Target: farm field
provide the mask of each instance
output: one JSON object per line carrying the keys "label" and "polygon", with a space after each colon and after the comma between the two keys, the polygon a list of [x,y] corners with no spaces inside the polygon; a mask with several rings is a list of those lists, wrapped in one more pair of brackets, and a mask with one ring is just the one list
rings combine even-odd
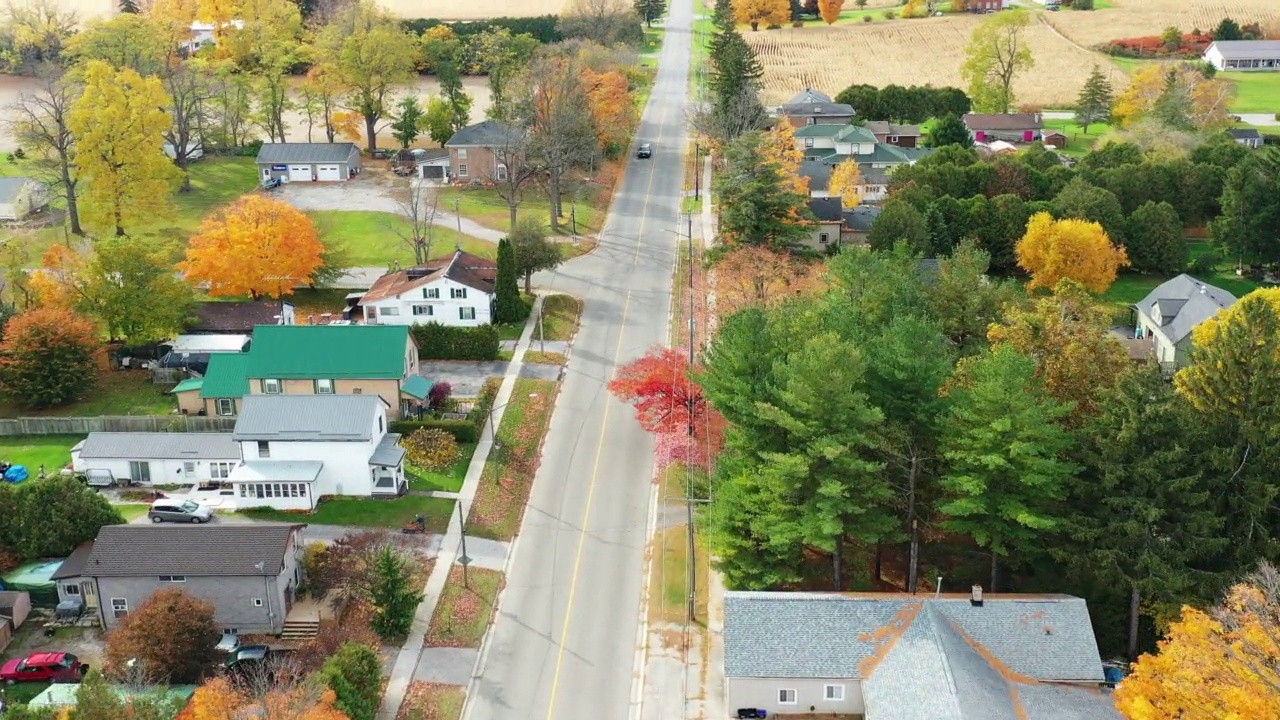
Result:
{"label": "farm field", "polygon": [[[820,89],[833,95],[853,83],[914,85],[921,84],[963,86],[959,71],[965,47],[981,17],[967,14],[932,18],[751,32],[745,27],[742,35],[755,48],[764,67],[764,103],[781,104],[805,86]],[[1026,32],[1038,67],[1015,80],[1017,103],[1057,107],[1073,104],[1093,64],[1107,64],[1105,56],[1076,46],[1043,23],[1033,23]]]}
{"label": "farm field", "polygon": [[444,20],[474,20],[506,16],[511,17],[527,17],[551,14],[560,14],[567,4],[566,0],[520,0],[516,3],[509,0],[473,0],[463,3],[440,0],[379,0],[379,4],[394,14],[408,19],[427,18],[436,18]]}
{"label": "farm field", "polygon": [[1207,32],[1217,25],[1224,17],[1231,17],[1242,24],[1256,20],[1265,27],[1280,21],[1280,4],[1273,0],[1153,0],[1111,0],[1112,8],[1088,12],[1066,11],[1045,14],[1045,19],[1059,31],[1076,43],[1089,47],[1118,38],[1157,35],[1166,27],[1174,26],[1188,33],[1197,28]]}

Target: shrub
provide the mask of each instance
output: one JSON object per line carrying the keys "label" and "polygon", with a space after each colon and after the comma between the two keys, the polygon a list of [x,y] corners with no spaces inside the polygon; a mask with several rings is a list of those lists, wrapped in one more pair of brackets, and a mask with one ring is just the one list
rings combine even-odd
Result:
{"label": "shrub", "polygon": [[799,20],[797,20],[792,22],[792,27],[795,28],[800,28],[804,27],[804,22]]}
{"label": "shrub", "polygon": [[891,9],[887,9],[882,14],[885,20],[894,20],[897,16],[897,12]]}
{"label": "shrub", "polygon": [[1072,10],[1089,11],[1094,10],[1095,6],[1094,0],[1075,0],[1072,5]]}
{"label": "shrub", "polygon": [[80,398],[95,384],[97,375],[96,355],[102,344],[96,328],[91,322],[67,310],[52,308],[37,308],[18,315],[7,322],[4,340],[0,345],[0,390],[20,404],[35,408],[46,408],[63,404]]}
{"label": "shrub", "polygon": [[214,607],[212,603],[198,598],[179,588],[168,588],[154,592],[140,607],[133,609],[107,637],[106,660],[111,671],[122,676],[126,671],[128,662],[136,658],[149,681],[162,683],[198,683],[215,659],[215,646],[221,635],[214,622]]}
{"label": "shrub", "polygon": [[421,468],[438,471],[445,470],[458,460],[461,453],[455,435],[438,428],[420,428],[400,440],[401,446],[406,449],[409,462]]}
{"label": "shrub", "polygon": [[411,332],[419,347],[419,356],[423,359],[454,360],[497,360],[500,343],[498,330],[490,324],[477,327],[450,327],[435,323],[413,325]]}
{"label": "shrub", "polygon": [[776,24],[771,24],[767,25],[766,29],[769,30],[774,30],[781,29],[781,25],[774,23]]}
{"label": "shrub", "polygon": [[375,720],[381,697],[381,671],[379,654],[375,648],[365,644],[346,643],[324,665],[323,672],[328,686],[336,695],[335,707],[342,711],[351,720]]}
{"label": "shrub", "polygon": [[451,385],[446,382],[437,382],[432,387],[428,394],[428,407],[433,410],[440,410],[445,407],[451,396],[452,390]]}
{"label": "shrub", "polygon": [[20,146],[13,151],[13,155],[16,159],[21,160],[26,158],[26,153]]}
{"label": "shrub", "polygon": [[868,23],[872,22],[872,17],[869,15],[864,15],[862,19],[863,23]]}
{"label": "shrub", "polygon": [[390,431],[404,435],[408,435],[420,429],[438,429],[449,433],[460,443],[474,443],[478,441],[479,431],[479,425],[469,418],[465,420],[443,419],[411,420],[390,422]]}

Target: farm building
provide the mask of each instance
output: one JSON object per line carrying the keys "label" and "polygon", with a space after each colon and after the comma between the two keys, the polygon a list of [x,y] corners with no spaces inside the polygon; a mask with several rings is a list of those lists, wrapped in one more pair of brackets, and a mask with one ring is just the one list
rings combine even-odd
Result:
{"label": "farm building", "polygon": [[1215,41],[1206,50],[1203,56],[1205,62],[1220,70],[1261,70],[1280,71],[1280,40],[1240,40],[1238,41]]}
{"label": "farm building", "polygon": [[1245,129],[1232,129],[1228,131],[1233,140],[1237,143],[1253,149],[1259,148],[1264,144],[1262,136],[1257,129],[1249,128]]}
{"label": "farm building", "polygon": [[354,177],[361,169],[361,154],[355,144],[349,143],[271,143],[263,145],[257,157],[261,180],[279,178],[286,182],[345,181]]}
{"label": "farm building", "polygon": [[963,121],[975,142],[986,143],[997,140],[1030,143],[1040,139],[1043,128],[1043,120],[1040,113],[1022,114],[985,114],[969,113],[963,116]]}
{"label": "farm building", "polygon": [[47,207],[50,201],[50,190],[44,183],[29,177],[0,177],[0,220],[20,220]]}

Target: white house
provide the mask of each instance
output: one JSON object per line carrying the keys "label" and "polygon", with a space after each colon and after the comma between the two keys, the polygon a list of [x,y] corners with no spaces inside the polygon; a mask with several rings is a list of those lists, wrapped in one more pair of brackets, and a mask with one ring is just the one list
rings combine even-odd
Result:
{"label": "white house", "polygon": [[51,195],[48,186],[38,180],[28,177],[0,177],[0,220],[18,221],[49,206]]}
{"label": "white house", "polygon": [[403,464],[405,451],[397,445],[400,435],[388,432],[387,404],[378,395],[245,395],[231,440],[239,444],[241,462],[229,476],[237,507],[267,506],[283,510],[314,510],[320,497],[328,495],[373,496],[398,496],[407,490]]}
{"label": "white house", "polygon": [[1235,303],[1237,298],[1229,292],[1198,280],[1186,274],[1181,274],[1158,286],[1141,301],[1132,307],[1136,314],[1135,339],[1152,340],[1156,361],[1171,367],[1181,367],[1186,364],[1193,346],[1192,335],[1195,328]]}
{"label": "white house", "polygon": [[497,267],[495,262],[458,249],[450,256],[429,261],[425,264],[386,274],[378,279],[360,301],[366,324],[401,325],[436,323],[448,326],[472,327],[492,323]]}
{"label": "white house", "polygon": [[199,433],[93,432],[71,449],[72,468],[79,473],[92,470],[109,471],[113,478],[143,485],[193,483],[207,484],[227,481],[232,470],[240,461],[240,448],[228,433]]}
{"label": "white house", "polygon": [[1219,70],[1245,70],[1280,71],[1280,40],[1236,40],[1232,41],[1215,41],[1204,51],[1203,60]]}
{"label": "white house", "polygon": [[1121,720],[1110,696],[1102,692],[1104,674],[1085,600],[1071,596],[1006,594],[984,597],[977,586],[971,595],[852,594],[789,592],[727,592],[724,607],[724,690],[730,717],[745,709],[766,710],[769,716],[841,717],[856,716],[869,720],[1006,720]]}

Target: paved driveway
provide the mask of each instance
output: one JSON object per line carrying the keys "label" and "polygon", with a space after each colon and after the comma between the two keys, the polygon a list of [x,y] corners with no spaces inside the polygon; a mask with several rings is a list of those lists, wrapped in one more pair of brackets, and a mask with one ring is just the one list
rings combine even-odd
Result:
{"label": "paved driveway", "polygon": [[[286,201],[303,210],[376,211],[398,214],[404,214],[396,193],[407,193],[407,185],[390,185],[365,176],[344,182],[309,183],[303,182],[287,183],[270,192],[274,196]],[[454,214],[437,210],[436,223],[446,227],[455,228],[460,227],[463,234],[496,243],[506,234],[486,227],[466,218],[458,219]]]}
{"label": "paved driveway", "polygon": [[[482,362],[462,361],[428,361],[420,363],[419,374],[434,382],[446,382],[450,384],[454,397],[474,397],[478,395],[486,379],[501,376],[505,373],[508,363],[504,361]],[[526,378],[552,380],[558,379],[562,368],[556,365],[526,363],[522,364],[520,376]]]}

